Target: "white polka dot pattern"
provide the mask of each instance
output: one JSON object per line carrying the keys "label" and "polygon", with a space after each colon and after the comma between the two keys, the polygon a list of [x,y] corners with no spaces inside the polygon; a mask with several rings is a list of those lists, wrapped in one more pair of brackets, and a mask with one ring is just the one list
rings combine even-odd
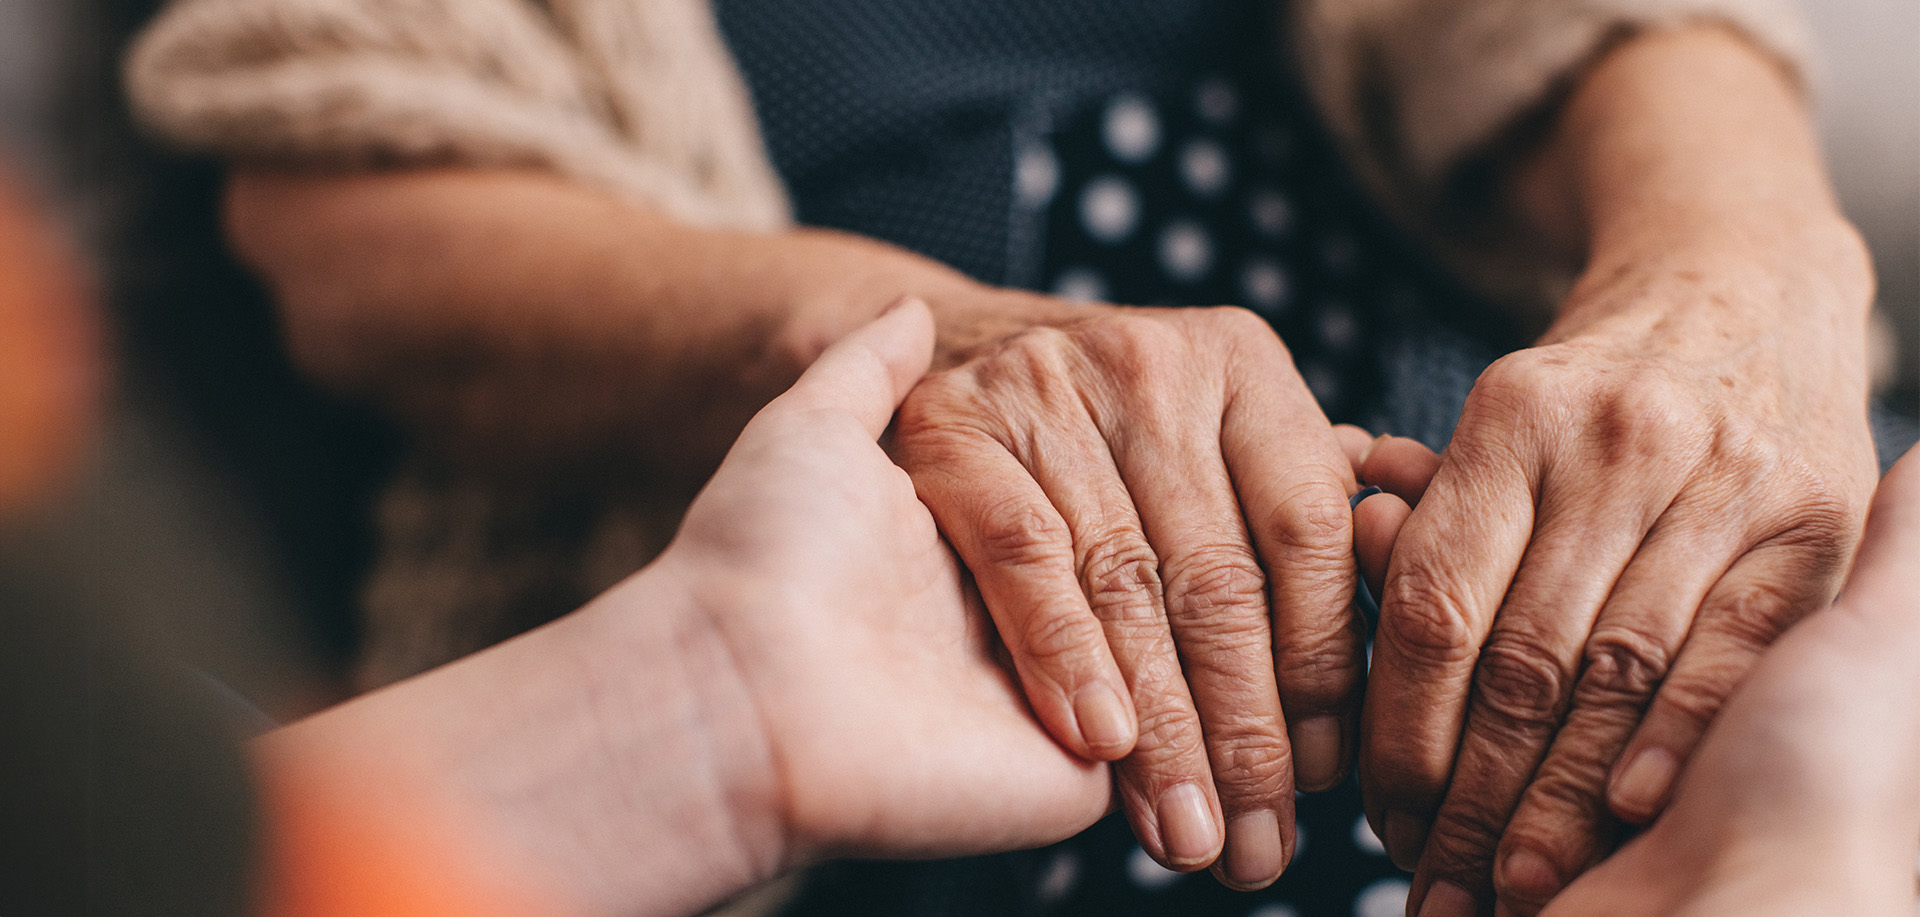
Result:
{"label": "white polka dot pattern", "polygon": [[1208,234],[1198,223],[1188,220],[1181,220],[1168,225],[1160,235],[1158,251],[1161,265],[1170,277],[1182,282],[1195,282],[1206,275],[1213,263],[1213,244]]}
{"label": "white polka dot pattern", "polygon": [[1139,218],[1140,207],[1137,193],[1126,180],[1117,176],[1103,176],[1088,183],[1080,198],[1080,215],[1086,231],[1093,239],[1110,244],[1121,242],[1133,233]]}
{"label": "white polka dot pattern", "polygon": [[1354,917],[1404,917],[1407,896],[1411,885],[1403,879],[1382,879],[1366,887],[1355,899],[1353,913]]}
{"label": "white polka dot pattern", "polygon": [[1180,161],[1181,173],[1191,191],[1200,197],[1209,198],[1216,196],[1226,189],[1231,176],[1231,168],[1226,154],[1218,144],[1210,140],[1200,139],[1189,142],[1182,150]]}
{"label": "white polka dot pattern", "polygon": [[1149,159],[1158,151],[1160,140],[1160,120],[1150,102],[1137,95],[1127,94],[1115,98],[1107,108],[1103,124],[1103,134],[1109,151],[1115,158],[1128,163],[1140,163]]}
{"label": "white polka dot pattern", "polygon": [[1182,879],[1186,875],[1166,868],[1153,860],[1144,850],[1136,847],[1129,856],[1127,867],[1128,876],[1137,887],[1148,890],[1160,890],[1172,885]]}
{"label": "white polka dot pattern", "polygon": [[1041,144],[1026,144],[1017,152],[1015,163],[1015,193],[1019,206],[1035,211],[1047,205],[1057,190],[1060,172],[1057,158],[1051,149]]}
{"label": "white polka dot pattern", "polygon": [[1385,852],[1383,843],[1374,832],[1363,814],[1355,820],[1352,832],[1352,840],[1356,848],[1362,852],[1374,855],[1384,856]]}

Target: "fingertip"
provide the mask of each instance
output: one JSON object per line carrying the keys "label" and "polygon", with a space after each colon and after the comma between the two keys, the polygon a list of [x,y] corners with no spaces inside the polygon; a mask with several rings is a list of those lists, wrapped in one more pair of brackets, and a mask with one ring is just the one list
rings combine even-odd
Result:
{"label": "fingertip", "polygon": [[925,301],[917,297],[904,297],[891,305],[876,319],[860,331],[871,331],[875,338],[869,344],[886,364],[894,382],[894,407],[898,404],[930,368],[936,339],[936,325],[930,308]]}
{"label": "fingertip", "polygon": [[812,409],[842,410],[852,414],[876,437],[884,429],[901,402],[930,368],[934,344],[934,322],[929,308],[918,298],[906,298],[895,303],[879,316],[830,346],[776,404]]}
{"label": "fingertip", "polygon": [[1137,740],[1136,718],[1131,704],[1121,692],[1105,682],[1094,682],[1081,688],[1074,697],[1073,708],[1077,729],[1088,759],[1111,762],[1126,757],[1133,749]]}
{"label": "fingertip", "polygon": [[1622,758],[1623,763],[1608,784],[1608,802],[1615,815],[1632,824],[1644,824],[1652,820],[1664,806],[1679,768],[1678,758],[1670,751],[1657,746],[1644,748]]}

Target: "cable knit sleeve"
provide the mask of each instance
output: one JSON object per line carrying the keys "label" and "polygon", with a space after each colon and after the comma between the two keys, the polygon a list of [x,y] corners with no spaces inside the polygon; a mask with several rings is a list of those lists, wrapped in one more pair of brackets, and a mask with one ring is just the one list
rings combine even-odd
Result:
{"label": "cable knit sleeve", "polygon": [[178,0],[138,39],[127,61],[128,95],[141,122],[172,143],[236,160],[347,168],[450,164],[539,167],[658,206],[694,224],[768,230],[788,223],[787,202],[764,151],[749,101],[702,0],[648,0],[642,4],[586,0]]}
{"label": "cable knit sleeve", "polygon": [[1790,0],[1296,0],[1292,5],[1292,51],[1306,84],[1364,180],[1390,209],[1424,234],[1477,285],[1496,298],[1537,307],[1564,289],[1567,277],[1530,261],[1511,234],[1495,227],[1460,226],[1462,173],[1487,155],[1568,88],[1575,77],[1613,41],[1634,31],[1692,21],[1720,22],[1737,29],[1807,81],[1809,32]]}

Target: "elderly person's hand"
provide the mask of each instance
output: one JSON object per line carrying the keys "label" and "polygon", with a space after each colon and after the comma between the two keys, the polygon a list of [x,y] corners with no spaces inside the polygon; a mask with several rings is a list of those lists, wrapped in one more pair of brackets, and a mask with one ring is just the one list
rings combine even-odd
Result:
{"label": "elderly person's hand", "polygon": [[1801,624],[1767,652],[1718,717],[1676,784],[1671,803],[1652,827],[1574,883],[1543,911],[1549,917],[1600,915],[1911,915],[1914,911],[1914,856],[1920,827],[1920,685],[1912,662],[1920,652],[1920,629],[1911,611],[1920,600],[1920,451],[1905,457],[1881,485],[1859,557],[1838,602]]}
{"label": "elderly person's hand", "polygon": [[[1332,785],[1352,751],[1364,636],[1349,606],[1355,579],[1348,500],[1357,485],[1340,445],[1279,340],[1262,319],[1239,309],[1156,309],[1090,306],[975,348],[957,366],[931,376],[907,398],[896,428],[895,449],[922,497],[978,583],[1036,713],[1067,748],[1094,759],[1116,759],[1120,797],[1146,852],[1173,869],[1195,869],[1220,860],[1217,875],[1237,888],[1261,887],[1277,879],[1293,850],[1293,792]],[[1026,325],[1046,309],[1023,300],[1008,311]]]}
{"label": "elderly person's hand", "polygon": [[268,770],[352,778],[352,797],[372,811],[443,812],[476,863],[498,865],[477,880],[553,893],[537,900],[583,914],[694,913],[797,864],[832,855],[919,857],[1000,851],[1055,842],[1088,827],[1111,807],[1108,767],[1069,755],[1035,721],[997,655],[991,626],[908,478],[875,443],[896,405],[929,364],[933,324],[925,306],[910,302],[835,345],[793,388],[754,417],[662,558],[576,613],[540,629],[274,733],[258,749]]}
{"label": "elderly person's hand", "polygon": [[1482,913],[1495,899],[1512,913],[1530,913],[1611,847],[1616,815],[1638,822],[1654,815],[1711,717],[1758,656],[1787,626],[1832,598],[1858,535],[1875,468],[1865,413],[1865,321],[1872,284],[1860,242],[1834,210],[1800,106],[1775,70],[1730,32],[1699,28],[1632,40],[1601,62],[1566,107],[1542,168],[1562,170],[1539,183],[1585,219],[1587,271],[1542,343],[1497,362],[1478,382],[1434,480],[1394,546],[1366,701],[1361,767],[1370,816],[1396,863],[1417,868],[1409,911],[1438,917]]}

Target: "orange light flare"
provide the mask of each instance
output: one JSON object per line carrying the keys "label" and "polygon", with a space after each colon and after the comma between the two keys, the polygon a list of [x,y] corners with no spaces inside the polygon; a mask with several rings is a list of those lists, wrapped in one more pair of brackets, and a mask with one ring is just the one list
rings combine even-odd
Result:
{"label": "orange light flare", "polygon": [[0,519],[11,518],[44,505],[72,485],[94,434],[104,372],[100,343],[101,329],[92,288],[74,248],[33,195],[5,168],[0,166]]}

